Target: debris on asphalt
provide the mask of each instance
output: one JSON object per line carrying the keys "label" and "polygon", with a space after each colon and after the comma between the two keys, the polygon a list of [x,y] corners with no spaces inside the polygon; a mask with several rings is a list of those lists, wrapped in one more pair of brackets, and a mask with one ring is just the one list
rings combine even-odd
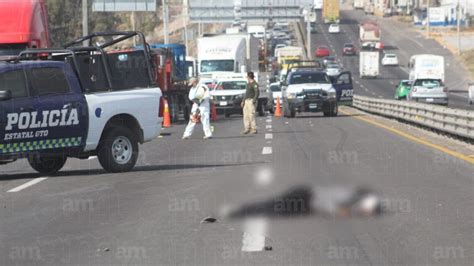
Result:
{"label": "debris on asphalt", "polygon": [[265,246],[264,250],[265,248],[265,251],[272,251],[272,246]]}
{"label": "debris on asphalt", "polygon": [[209,216],[209,217],[204,218],[201,222],[202,223],[214,223],[219,222],[217,219]]}

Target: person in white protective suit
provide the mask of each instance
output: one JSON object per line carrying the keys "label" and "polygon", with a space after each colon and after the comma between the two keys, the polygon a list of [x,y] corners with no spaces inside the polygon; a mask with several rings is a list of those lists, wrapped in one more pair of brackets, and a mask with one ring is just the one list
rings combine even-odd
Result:
{"label": "person in white protective suit", "polygon": [[210,95],[209,88],[205,85],[199,83],[199,78],[190,78],[189,84],[191,87],[189,94],[189,98],[193,103],[191,111],[190,119],[188,124],[183,135],[183,139],[189,139],[193,133],[194,129],[196,125],[199,121],[202,123],[204,132],[205,134],[204,139],[208,139],[212,138],[212,133],[210,123]]}

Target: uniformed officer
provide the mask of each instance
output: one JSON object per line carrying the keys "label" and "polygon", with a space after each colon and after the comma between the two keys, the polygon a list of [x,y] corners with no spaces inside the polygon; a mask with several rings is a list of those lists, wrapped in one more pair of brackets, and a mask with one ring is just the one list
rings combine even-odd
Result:
{"label": "uniformed officer", "polygon": [[243,109],[243,113],[244,131],[240,132],[243,134],[257,134],[256,115],[256,109],[258,101],[259,93],[259,87],[258,83],[254,79],[254,72],[248,72],[247,75],[248,83],[246,88],[246,92],[241,104]]}

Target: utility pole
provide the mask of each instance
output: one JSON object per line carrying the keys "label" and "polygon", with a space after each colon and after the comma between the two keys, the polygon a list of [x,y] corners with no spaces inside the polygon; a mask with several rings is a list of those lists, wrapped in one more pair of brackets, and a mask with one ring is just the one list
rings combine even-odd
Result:
{"label": "utility pole", "polygon": [[186,54],[187,56],[189,55],[188,46],[188,31],[187,27],[188,13],[188,0],[183,0],[184,10],[183,22],[184,24],[184,41],[186,50]]}
{"label": "utility pole", "polygon": [[167,1],[165,0],[162,1],[163,23],[163,28],[164,44],[168,44],[169,43],[168,28],[168,8]]}
{"label": "utility pole", "polygon": [[428,0],[427,9],[427,32],[429,38],[431,33],[430,30],[430,4],[431,0]]}
{"label": "utility pole", "polygon": [[457,32],[458,50],[458,54],[461,55],[461,40],[460,31],[461,11],[460,0],[458,0],[457,3],[457,11],[456,15],[457,21]]}
{"label": "utility pole", "polygon": [[[88,5],[87,0],[82,0],[82,30],[83,36],[87,36],[89,34],[88,27]],[[88,45],[87,41],[84,41],[83,44],[84,46],[88,46]]]}

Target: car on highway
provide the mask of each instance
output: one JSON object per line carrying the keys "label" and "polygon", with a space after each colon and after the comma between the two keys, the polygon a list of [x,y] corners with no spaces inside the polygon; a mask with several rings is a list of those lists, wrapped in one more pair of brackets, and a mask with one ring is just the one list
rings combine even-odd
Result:
{"label": "car on highway", "polygon": [[276,106],[279,97],[280,104],[282,104],[283,103],[281,89],[281,83],[279,82],[274,82],[269,85],[269,89],[271,90],[273,94],[274,106]]}
{"label": "car on highway", "polygon": [[410,91],[407,97],[408,100],[412,101],[428,103],[444,105],[448,105],[448,98],[447,87],[443,83],[441,79],[436,79],[424,78],[422,79],[417,79],[413,81]]}
{"label": "car on highway", "polygon": [[330,24],[328,30],[329,33],[340,33],[340,28],[339,24]]}
{"label": "car on highway", "polygon": [[308,69],[301,68],[294,71],[290,71],[287,78],[282,84],[283,108],[283,116],[292,118],[296,116],[296,113],[307,112],[323,112],[324,116],[337,116],[338,112],[338,101],[344,102],[348,101],[352,102],[352,80],[350,72],[343,72],[332,81],[323,69],[308,68]]}
{"label": "car on highway", "polygon": [[395,54],[387,53],[387,55],[386,53],[382,59],[382,65],[385,66],[398,66],[399,64],[398,56]]}
{"label": "car on highway", "polygon": [[341,73],[342,69],[337,63],[328,63],[326,66],[325,70],[327,75],[332,78],[333,77],[337,76]]}
{"label": "car on highway", "polygon": [[346,43],[345,45],[344,43],[342,54],[344,55],[348,55],[352,56],[357,54],[357,50],[354,44],[350,43]]}
{"label": "car on highway", "polygon": [[216,85],[215,88],[210,91],[211,96],[211,100],[214,104],[218,112],[223,113],[227,117],[233,114],[242,114],[242,110],[241,103],[244,96],[247,84],[247,80],[243,78],[225,78],[219,80]]}
{"label": "car on highway", "polygon": [[323,61],[323,65],[325,68],[328,64],[333,63],[337,63],[337,61],[336,57],[332,56],[328,56],[324,58]]}
{"label": "car on highway", "polygon": [[399,100],[406,99],[408,94],[410,91],[412,83],[410,80],[401,80],[398,85],[395,86],[396,88],[394,99]]}
{"label": "car on highway", "polygon": [[315,52],[315,56],[318,57],[326,57],[330,55],[330,51],[328,47],[326,46],[321,46],[317,47],[317,48]]}

